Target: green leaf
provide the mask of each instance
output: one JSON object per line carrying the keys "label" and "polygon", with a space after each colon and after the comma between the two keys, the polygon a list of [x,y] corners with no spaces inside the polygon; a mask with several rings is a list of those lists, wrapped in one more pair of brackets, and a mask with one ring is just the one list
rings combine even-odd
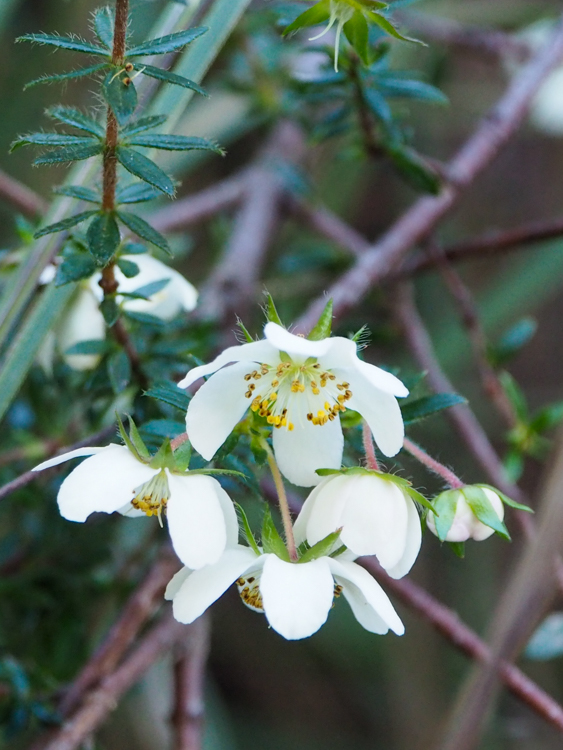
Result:
{"label": "green leaf", "polygon": [[234,504],[240,523],[242,526],[242,534],[244,539],[257,555],[261,555],[261,552],[253,534],[246,514],[242,506],[235,502]]}
{"label": "green leaf", "polygon": [[130,146],[134,146],[173,151],[180,151],[203,150],[212,151],[220,155],[226,154],[218,145],[206,139],[198,137],[190,137],[178,135],[154,134],[152,135],[139,135],[128,139],[123,145]]}
{"label": "green leaf", "polygon": [[125,352],[122,350],[111,355],[108,360],[107,365],[108,376],[114,393],[118,394],[124,390],[130,382],[131,376],[131,368],[129,360]]}
{"label": "green leaf", "polygon": [[142,286],[132,292],[135,297],[143,299],[149,299],[168,285],[171,280],[170,278],[163,278],[149,283]]}
{"label": "green leaf", "polygon": [[246,328],[244,324],[241,319],[237,317],[236,325],[242,332],[245,338],[247,343],[252,343],[254,340]]}
{"label": "green leaf", "polygon": [[509,497],[493,486],[484,483],[480,483],[474,486],[483,487],[488,489],[495,493],[502,501],[506,505],[515,509],[531,513],[534,513],[535,511],[527,505],[521,504],[513,500]]}
{"label": "green leaf", "polygon": [[17,38],[16,42],[28,41],[44,45],[49,45],[64,49],[100,56],[108,57],[108,51],[102,47],[91,44],[77,36],[72,37],[68,36],[51,35],[42,33],[36,34],[27,34]]}
{"label": "green leaf", "polygon": [[120,415],[116,411],[116,419],[120,435],[124,443],[131,453],[134,457],[135,456],[140,462],[141,458],[137,451],[126,430]]}
{"label": "green leaf", "polygon": [[71,146],[58,148],[49,153],[35,159],[33,163],[34,166],[62,163],[84,160],[98,155],[102,153],[103,147],[103,143],[96,143],[92,142],[92,145]]}
{"label": "green leaf", "polygon": [[124,313],[126,317],[146,327],[150,327],[164,333],[167,328],[167,321],[150,314],[131,310],[125,310]]}
{"label": "green leaf", "polygon": [[[151,457],[150,453],[141,437],[138,429],[131,415],[127,414],[129,422],[129,436],[139,456],[143,459],[148,461]],[[124,368],[124,374],[126,369],[126,368],[123,362],[120,366]],[[128,363],[130,362],[126,356],[126,358]],[[124,352],[120,352],[120,354],[125,354]],[[130,376],[130,367],[129,369],[129,378]]]}
{"label": "green leaf", "polygon": [[479,521],[490,528],[494,529],[498,534],[510,542],[510,536],[506,527],[495,511],[489,499],[481,487],[473,485],[464,487],[459,490],[464,496],[469,506]]}
{"label": "green leaf", "polygon": [[117,191],[116,198],[117,203],[122,204],[132,204],[150,201],[161,196],[161,191],[160,191],[148,184],[142,182],[130,185]]}
{"label": "green leaf", "polygon": [[328,0],[322,0],[302,13],[290,24],[283,30],[283,37],[295,32],[302,28],[319,25],[330,19],[330,5]]}
{"label": "green leaf", "polygon": [[121,212],[117,212],[117,216],[121,222],[127,226],[130,230],[140,237],[153,244],[172,256],[172,253],[166,239],[158,232],[148,224],[145,220],[134,214]]}
{"label": "green leaf", "polygon": [[365,16],[361,11],[355,10],[354,14],[350,20],[344,24],[343,29],[345,36],[360,58],[364,65],[368,66],[371,61],[369,42],[369,31],[367,22]]}
{"label": "green leaf", "polygon": [[340,528],[315,544],[302,554],[297,563],[305,563],[328,555],[332,552],[335,545],[338,542],[342,529]]}
{"label": "green leaf", "polygon": [[138,265],[134,262],[123,258],[118,258],[117,263],[118,267],[126,278],[132,278],[138,275],[140,270]]}
{"label": "green leaf", "polygon": [[398,144],[388,145],[384,144],[385,150],[404,179],[414,188],[435,195],[439,194],[442,186],[441,178],[434,168],[420,155],[413,149],[403,144]]}
{"label": "green leaf", "polygon": [[527,423],[529,419],[529,413],[525,395],[516,381],[508,372],[504,371],[499,374],[499,379],[505,391],[506,395],[510,401],[515,411],[518,418],[523,422]]}
{"label": "green leaf", "polygon": [[423,397],[405,404],[401,406],[401,411],[404,423],[409,424],[416,422],[438,412],[456,405],[467,403],[465,399],[458,394],[450,393],[444,393]]}
{"label": "green leaf", "polygon": [[100,340],[92,339],[78,342],[65,351],[65,355],[104,355],[108,349],[108,342],[105,340]]}
{"label": "green leaf", "polygon": [[164,123],[168,119],[166,115],[152,115],[150,116],[143,117],[129,123],[121,129],[121,136],[127,136],[132,135],[152,129]]}
{"label": "green leaf", "polygon": [[74,108],[58,105],[48,109],[47,114],[54,119],[81,130],[89,133],[100,138],[105,138],[105,131],[103,126],[95,120]]}
{"label": "green leaf", "polygon": [[108,327],[112,327],[118,320],[120,311],[114,294],[113,296],[105,296],[100,305],[100,310]]}
{"label": "green leaf", "polygon": [[96,143],[92,138],[82,137],[71,135],[56,133],[32,133],[20,137],[12,143],[10,150],[12,152],[26,145],[34,145],[54,147],[59,146],[83,146]]}
{"label": "green leaf", "polygon": [[448,542],[448,545],[457,557],[464,560],[465,554],[465,542]]}
{"label": "green leaf", "polygon": [[119,124],[124,125],[136,109],[138,101],[137,92],[134,84],[128,74],[112,68],[107,74],[102,85],[102,91],[104,98],[111,108]]}
{"label": "green leaf", "polygon": [[159,381],[149,388],[143,395],[161,401],[178,409],[181,411],[186,412],[190,401],[190,397],[172,381]]}
{"label": "green leaf", "polygon": [[524,654],[525,658],[541,661],[545,661],[560,657],[563,653],[563,612],[553,612],[546,617],[533,634],[525,649]]}
{"label": "green leaf", "polygon": [[395,38],[404,41],[419,44],[426,47],[427,45],[420,40],[402,35],[390,21],[380,14],[369,10],[366,15],[374,23],[384,30],[386,33]]}
{"label": "green leaf", "polygon": [[[192,453],[191,441],[187,440],[173,451],[175,464],[177,470],[183,472],[188,471]],[[184,429],[184,425],[182,425],[182,429]]]}
{"label": "green leaf", "polygon": [[330,337],[332,329],[333,305],[333,301],[331,297],[328,301],[316,324],[310,332],[307,337],[310,340],[317,341]]}
{"label": "green leaf", "polygon": [[112,213],[104,212],[96,216],[89,225],[87,233],[87,240],[89,250],[95,259],[99,266],[105,266],[111,260],[118,248],[121,240],[119,228],[115,218]]}
{"label": "green leaf", "polygon": [[188,79],[175,73],[149,65],[144,65],[142,69],[143,74],[156,79],[194,91],[206,97],[208,96],[207,92],[195,82]]}
{"label": "green leaf", "polygon": [[96,10],[94,14],[94,28],[96,35],[101,43],[110,51],[113,49],[113,41],[115,17],[113,9],[108,6],[106,6]]}
{"label": "green leaf", "polygon": [[109,65],[104,63],[60,74],[48,75],[43,75],[27,83],[24,87],[24,91],[36,85],[46,83],[46,84],[73,79],[76,79],[88,76],[106,69]]}
{"label": "green leaf", "polygon": [[55,285],[57,287],[91,277],[98,269],[94,259],[88,254],[74,254],[64,258],[63,262],[57,268],[55,280]]}
{"label": "green leaf", "polygon": [[198,38],[208,30],[206,27],[194,27],[194,28],[174,33],[149,40],[128,50],[126,54],[127,58],[134,57],[164,54],[180,49]]}
{"label": "green leaf", "polygon": [[563,419],[563,401],[561,401],[544,407],[535,413],[530,423],[530,428],[538,433],[542,433],[558,425]]}
{"label": "green leaf", "polygon": [[67,230],[84,222],[91,217],[97,214],[97,211],[90,210],[62,220],[47,226],[40,230],[34,235],[36,239],[49,234]]}
{"label": "green leaf", "polygon": [[438,538],[443,542],[445,539],[452,525],[455,515],[459,498],[459,489],[447,490],[441,493],[434,499],[433,503],[435,516],[434,521]]}
{"label": "green leaf", "polygon": [[265,308],[266,317],[269,322],[273,322],[283,327],[284,327],[277,310],[273,298],[268,292],[266,295],[266,310]]}
{"label": "green leaf", "polygon": [[519,320],[518,322],[505,332],[497,343],[491,350],[489,356],[492,362],[496,367],[504,364],[510,360],[529,342],[534,335],[537,329],[537,323],[532,317],[526,317]]}
{"label": "green leaf", "polygon": [[146,423],[144,423],[141,429],[143,433],[162,438],[168,438],[173,439],[183,432],[185,432],[185,424],[186,423],[171,419],[153,419]]}
{"label": "green leaf", "polygon": [[151,160],[139,153],[131,149],[119,146],[115,152],[119,161],[128,171],[167,195],[172,196],[176,192],[172,181],[166,173]]}
{"label": "green leaf", "polygon": [[93,203],[100,203],[101,197],[95,190],[81,186],[73,186],[61,185],[53,188],[53,192],[58,195],[63,195],[80,200]]}
{"label": "green leaf", "polygon": [[291,561],[286,547],[275,525],[271,513],[270,508],[266,507],[263,520],[262,529],[262,545],[265,553],[271,553],[275,554],[281,559],[287,562]]}

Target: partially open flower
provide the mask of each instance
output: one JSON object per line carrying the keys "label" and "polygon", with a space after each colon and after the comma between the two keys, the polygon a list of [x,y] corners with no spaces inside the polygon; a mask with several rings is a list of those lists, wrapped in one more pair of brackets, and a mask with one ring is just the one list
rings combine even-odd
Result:
{"label": "partially open flower", "polygon": [[380,449],[386,456],[393,456],[401,449],[404,433],[402,417],[396,397],[409,395],[406,387],[392,374],[359,359],[355,342],[342,337],[311,340],[295,335],[276,323],[270,322],[264,328],[265,339],[228,348],[212,362],[192,369],[178,386],[185,389],[201,377],[212,375],[191,400],[187,413],[187,430],[194,448],[209,461],[249,408],[273,427],[273,447],[280,470],[294,485],[311,486],[321,482],[316,470],[322,468],[340,468],[343,449],[343,438],[339,415],[348,408],[358,411],[368,423]]}
{"label": "partially open flower", "polygon": [[293,529],[297,545],[305,540],[312,546],[336,530],[341,529],[339,541],[356,555],[375,555],[383,568],[394,578],[399,578],[407,574],[417,557],[421,543],[421,523],[415,503],[409,494],[409,485],[395,476],[372,471],[359,469],[348,473],[331,475],[314,489],[305,502]]}
{"label": "partially open flower", "polygon": [[502,536],[509,539],[508,532],[503,522],[504,514],[504,505],[498,494],[489,487],[474,485],[446,491],[440,494],[433,503],[437,515],[428,512],[427,521],[427,526],[441,541],[454,542],[462,542],[472,539],[482,542],[496,532]]}
{"label": "partially open flower", "polygon": [[176,619],[184,623],[192,623],[235,582],[244,603],[254,611],[264,612],[271,627],[288,640],[302,639],[315,633],[326,621],[335,597],[344,595],[359,623],[370,632],[384,634],[390,629],[398,635],[403,635],[404,627],[386,594],[367,571],[354,563],[324,556],[308,562],[298,563],[287,562],[272,554],[258,554],[252,549],[238,545],[231,549],[227,549],[216,563],[196,571],[184,568],[171,580],[166,592],[166,598],[173,601],[173,611]]}
{"label": "partially open flower", "polygon": [[34,472],[47,469],[74,458],[90,456],[73,470],[63,482],[58,493],[58,504],[61,515],[70,521],[83,522],[94,512],[111,513],[117,511],[124,515],[133,516],[144,515],[161,517],[166,514],[171,538],[175,551],[183,563],[195,569],[214,563],[219,559],[226,546],[236,545],[238,538],[238,523],[232,501],[217,481],[210,476],[188,472],[177,474],[166,468],[156,467],[140,460],[125,446],[111,444],[104,447],[81,448],[46,461],[35,467]]}

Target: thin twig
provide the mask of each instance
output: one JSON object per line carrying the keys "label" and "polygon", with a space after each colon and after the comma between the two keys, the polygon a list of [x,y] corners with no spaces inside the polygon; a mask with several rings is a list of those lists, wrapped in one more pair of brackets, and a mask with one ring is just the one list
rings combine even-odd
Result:
{"label": "thin twig", "polygon": [[379,471],[379,466],[375,452],[373,437],[372,432],[367,422],[364,420],[362,431],[362,438],[365,457],[367,467],[372,470]]}
{"label": "thin twig", "polygon": [[[559,62],[563,53],[563,21],[557,27],[548,44],[542,48],[511,82],[507,90],[496,106],[484,118],[475,132],[448,165],[449,182],[438,196],[420,198],[370,250],[362,255],[351,268],[336,281],[328,291],[328,296],[333,299],[335,317],[340,318],[349,310],[357,306],[371,287],[382,279],[401,263],[407,252],[431,232],[434,227],[452,208],[481,171],[490,164],[499,151],[513,135],[527,112],[530,102],[543,80]],[[312,303],[297,323],[301,331],[308,331],[315,325],[327,301],[324,293]]]}
{"label": "thin twig", "polygon": [[403,448],[433,473],[440,477],[447,483],[450,488],[455,489],[463,487],[464,483],[447,467],[431,456],[419,446],[408,438],[404,438]]}
{"label": "thin twig", "polygon": [[43,215],[47,211],[48,205],[44,199],[27,186],[0,170],[0,197],[4,199],[24,214],[32,218]]}

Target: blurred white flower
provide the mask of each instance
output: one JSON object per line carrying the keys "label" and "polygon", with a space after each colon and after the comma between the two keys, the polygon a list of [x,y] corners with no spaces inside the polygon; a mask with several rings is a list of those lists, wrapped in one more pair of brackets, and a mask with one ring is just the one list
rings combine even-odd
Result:
{"label": "blurred white flower", "polygon": [[[449,490],[441,494],[434,502],[438,516],[434,516],[432,512],[428,513],[426,521],[429,530],[443,541],[454,542],[463,542],[471,539],[482,541],[490,537],[495,531],[504,530],[504,506],[498,494],[488,487],[478,486]],[[484,505],[480,497],[472,491],[477,489],[483,493],[486,501]],[[448,533],[443,533],[449,523]],[[441,528],[436,528],[441,524],[446,525]]]}

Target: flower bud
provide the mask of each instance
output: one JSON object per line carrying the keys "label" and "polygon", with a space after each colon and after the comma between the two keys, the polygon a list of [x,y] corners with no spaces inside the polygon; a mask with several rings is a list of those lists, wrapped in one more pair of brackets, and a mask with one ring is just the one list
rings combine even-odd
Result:
{"label": "flower bud", "polygon": [[508,534],[503,522],[504,514],[503,503],[498,494],[488,487],[480,486],[466,486],[461,488],[446,491],[440,494],[433,502],[436,514],[429,512],[426,519],[428,528],[442,541],[453,542],[463,542],[471,538],[477,541],[483,541],[496,532],[509,539]]}

